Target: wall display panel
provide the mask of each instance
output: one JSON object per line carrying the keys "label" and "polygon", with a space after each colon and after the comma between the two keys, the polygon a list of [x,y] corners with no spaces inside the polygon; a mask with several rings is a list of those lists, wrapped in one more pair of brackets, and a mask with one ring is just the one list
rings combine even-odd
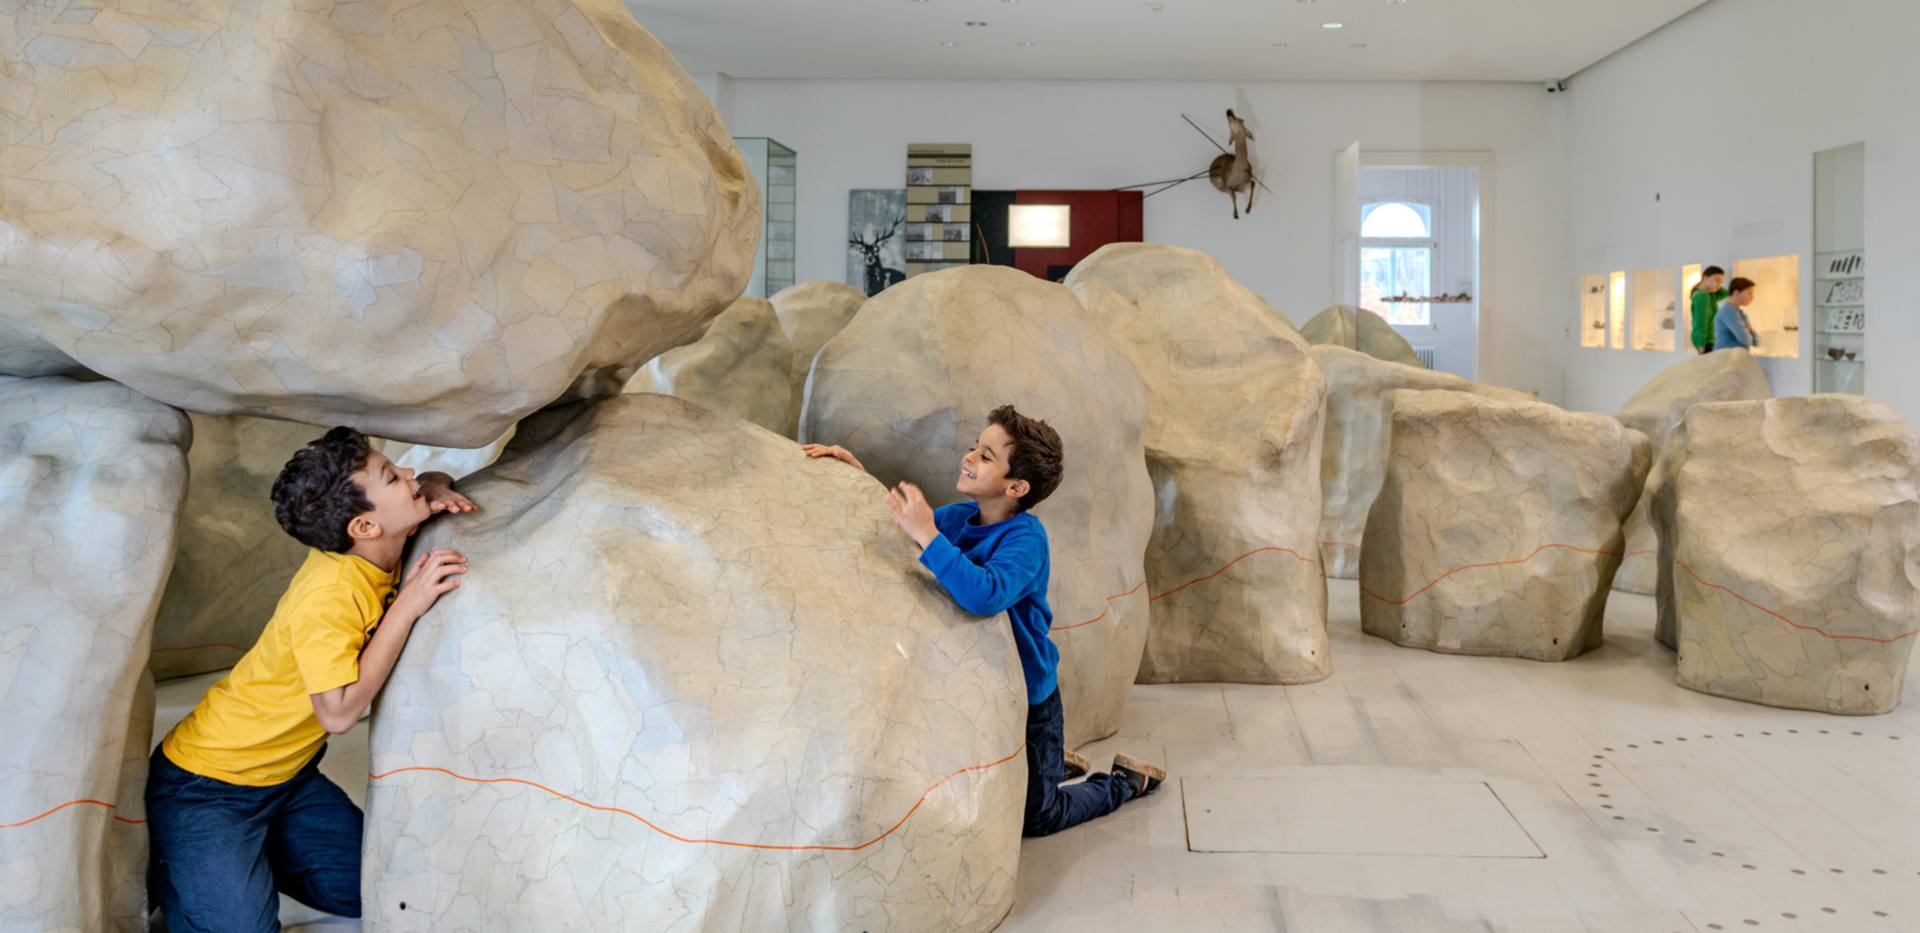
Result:
{"label": "wall display panel", "polygon": [[1675,269],[1668,267],[1634,271],[1632,278],[1632,321],[1633,347],[1638,350],[1673,351],[1676,347],[1676,336],[1680,321],[1676,290],[1677,280]]}
{"label": "wall display panel", "polygon": [[1607,277],[1600,275],[1587,275],[1580,278],[1577,285],[1580,317],[1579,327],[1580,335],[1580,345],[1584,348],[1604,348],[1606,344],[1607,310]]}
{"label": "wall display panel", "polygon": [[1626,348],[1627,326],[1627,293],[1628,277],[1624,271],[1610,273],[1609,280],[1607,310],[1609,342],[1612,349],[1622,349]]}
{"label": "wall display panel", "polygon": [[1814,154],[1814,201],[1813,373],[1815,393],[1866,393],[1867,295],[1864,210],[1866,144],[1857,143]]}
{"label": "wall display panel", "polygon": [[1799,357],[1800,259],[1798,255],[1737,260],[1734,264],[1731,278],[1747,278],[1756,283],[1755,298],[1746,310],[1749,322],[1754,331],[1757,344],[1752,350],[1755,356],[1790,358]]}

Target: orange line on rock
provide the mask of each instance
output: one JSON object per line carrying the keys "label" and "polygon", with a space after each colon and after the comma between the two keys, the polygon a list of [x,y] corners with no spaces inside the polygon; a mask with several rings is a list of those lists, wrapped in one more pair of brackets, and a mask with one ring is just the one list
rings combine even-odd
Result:
{"label": "orange line on rock", "polygon": [[1724,592],[1740,602],[1793,628],[1813,632],[1831,639],[1864,641],[1882,644],[1891,644],[1919,633],[1920,629],[1910,630],[1889,638],[1884,638],[1862,635],[1836,634],[1819,627],[1800,623],[1741,595],[1730,588],[1705,580],[1685,562],[1676,561],[1675,566],[1686,571],[1700,585]]}
{"label": "orange line on rock", "polygon": [[1319,559],[1304,556],[1290,548],[1282,546],[1266,546],[1249,551],[1233,559],[1214,572],[1185,582],[1169,590],[1149,597],[1149,602],[1157,601],[1178,593],[1194,585],[1217,577],[1247,558],[1266,552],[1278,552],[1287,554],[1304,563],[1319,566]]}
{"label": "orange line on rock", "polygon": [[[1064,631],[1078,628],[1093,624],[1108,616],[1111,610],[1111,605],[1104,606],[1100,614],[1084,621],[1064,626],[1054,626],[1049,631]],[[1144,580],[1126,592],[1105,597],[1106,602],[1124,598],[1134,595],[1146,586],[1146,581]]]}
{"label": "orange line on rock", "polygon": [[911,818],[934,791],[955,778],[970,772],[986,770],[1008,762],[1024,752],[1025,742],[1005,757],[992,762],[964,767],[942,778],[927,789],[899,820],[880,834],[862,843],[849,845],[807,844],[766,844],[683,836],[666,829],[630,810],[590,803],[533,781],[516,778],[483,778],[459,774],[448,769],[429,766],[406,766],[368,775],[371,780],[381,780],[397,774],[416,772],[438,773],[464,782],[479,784],[514,784],[533,788],[586,809],[618,814],[631,818],[659,834],[683,843],[778,851],[823,851],[846,852],[859,851],[879,843],[898,830]]}
{"label": "orange line on rock", "polygon": [[[91,805],[113,810],[118,809],[115,804],[93,799],[78,799],[63,803],[37,815],[18,822],[0,824],[0,830],[19,828],[36,822],[68,808],[83,805]],[[111,814],[113,820],[128,824],[143,824],[148,821],[143,818],[130,818],[116,814]]]}
{"label": "orange line on rock", "polygon": [[1449,577],[1467,570],[1506,566],[1528,563],[1545,551],[1555,549],[1600,556],[1623,556],[1621,552],[1589,549],[1565,544],[1543,544],[1525,557],[1519,559],[1465,564],[1447,571],[1402,599],[1394,599],[1380,595],[1362,585],[1359,591],[1364,595],[1392,605],[1404,606]]}

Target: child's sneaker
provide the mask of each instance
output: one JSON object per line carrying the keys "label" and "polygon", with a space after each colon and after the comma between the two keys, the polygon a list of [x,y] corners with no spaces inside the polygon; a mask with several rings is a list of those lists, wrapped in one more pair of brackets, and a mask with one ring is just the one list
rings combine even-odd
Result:
{"label": "child's sneaker", "polygon": [[1065,749],[1063,756],[1065,766],[1063,780],[1070,780],[1082,777],[1091,772],[1091,764],[1089,760],[1075,751]]}
{"label": "child's sneaker", "polygon": [[1149,795],[1159,788],[1166,778],[1166,774],[1163,769],[1140,761],[1124,754],[1118,754],[1114,757],[1110,772],[1127,782],[1132,791],[1130,799]]}

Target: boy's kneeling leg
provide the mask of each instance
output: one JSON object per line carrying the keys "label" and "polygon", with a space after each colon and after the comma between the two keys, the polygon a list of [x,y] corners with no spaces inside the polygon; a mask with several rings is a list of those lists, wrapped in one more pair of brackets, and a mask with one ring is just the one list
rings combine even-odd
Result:
{"label": "boy's kneeling leg", "polygon": [[291,780],[290,792],[273,823],[266,848],[277,890],[308,906],[336,916],[351,918],[361,917],[360,885],[363,814],[345,793],[317,770],[318,757]]}
{"label": "boy's kneeling leg", "polygon": [[279,904],[265,850],[273,801],[268,789],[242,787],[199,776],[176,766],[157,748],[152,756],[145,798],[150,844],[150,901],[164,912],[169,933],[247,933],[251,931],[277,931]]}
{"label": "boy's kneeling leg", "polygon": [[1081,784],[1059,787],[1064,774],[1064,713],[1057,691],[1040,703],[1029,707],[1026,752],[1028,779],[1023,835],[1033,837],[1048,835],[1112,812],[1127,799],[1128,788],[1125,782],[1107,774],[1094,774]]}

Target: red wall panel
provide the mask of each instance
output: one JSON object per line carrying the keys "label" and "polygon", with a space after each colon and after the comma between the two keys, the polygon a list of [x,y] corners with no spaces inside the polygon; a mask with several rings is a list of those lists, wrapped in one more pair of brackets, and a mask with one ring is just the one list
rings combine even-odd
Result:
{"label": "red wall panel", "polygon": [[1058,249],[1014,249],[1014,266],[1039,278],[1047,278],[1050,267],[1073,265],[1102,246],[1115,242],[1141,242],[1143,237],[1143,194],[1138,191],[1083,190],[1018,190],[1014,198],[1015,204],[1062,204],[1070,206],[1069,247]]}

